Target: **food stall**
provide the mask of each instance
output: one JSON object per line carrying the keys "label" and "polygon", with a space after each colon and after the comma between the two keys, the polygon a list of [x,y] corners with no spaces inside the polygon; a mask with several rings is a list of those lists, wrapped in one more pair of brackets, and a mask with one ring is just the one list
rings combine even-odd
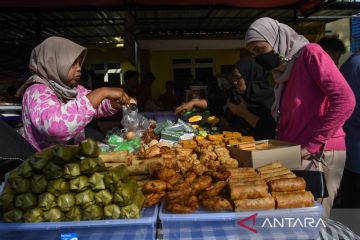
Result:
{"label": "food stall", "polygon": [[[301,165],[300,145],[272,140],[257,141],[251,136],[244,136],[241,132],[223,131],[216,125],[220,120],[209,112],[187,112],[180,118],[168,112],[133,114],[125,114],[121,124],[123,129],[111,130],[102,143],[87,139],[77,146],[56,145],[38,152],[24,161],[19,167],[8,173],[0,192],[0,208],[1,212],[0,233],[1,239],[180,239],[330,239],[335,235],[357,237],[348,228],[329,219],[322,218],[323,210],[321,204],[315,199],[319,197],[310,187],[310,182],[293,171]],[[209,17],[214,8],[226,6],[219,11],[229,11],[229,7],[240,8],[272,7],[281,9],[289,5],[289,1],[276,1],[272,3],[253,3],[221,1],[188,1],[198,8],[210,12],[204,15]],[[10,120],[20,117],[21,105],[0,104],[0,115]],[[304,13],[316,5],[318,10],[327,7],[316,1],[291,1]],[[64,1],[48,5],[57,8],[73,6],[80,8],[87,4],[86,0],[78,2]],[[44,7],[39,0],[33,5],[15,1],[4,3],[5,7]],[[109,20],[103,10],[99,15],[96,9],[96,14],[101,16],[100,21],[114,28],[119,20],[116,16]],[[106,0],[106,8],[119,8],[125,15],[130,13],[123,8],[136,9],[134,5],[125,6]],[[159,7],[162,1],[133,1],[144,9],[150,5]],[[248,23],[252,20],[247,16],[229,20]],[[209,27],[213,24],[203,24],[204,19],[200,19],[195,28]],[[86,27],[88,19],[72,19]],[[97,36],[102,42],[104,38],[112,39],[114,35],[107,35]],[[173,9],[182,6],[183,2],[176,1],[175,6],[167,6]],[[49,21],[58,27],[58,22],[66,22],[66,19]],[[231,31],[232,25],[228,33],[237,35],[242,31]],[[213,19],[229,22],[227,17]],[[100,26],[98,18],[91,26]],[[171,34],[176,37],[179,31],[175,29]],[[109,40],[106,44],[120,44]],[[85,34],[81,39],[92,38]],[[87,8],[98,7],[95,3]],[[145,34],[153,34],[142,29]],[[139,18],[139,22],[148,20]],[[236,23],[236,29],[242,24]],[[216,34],[218,28],[211,31]]]}

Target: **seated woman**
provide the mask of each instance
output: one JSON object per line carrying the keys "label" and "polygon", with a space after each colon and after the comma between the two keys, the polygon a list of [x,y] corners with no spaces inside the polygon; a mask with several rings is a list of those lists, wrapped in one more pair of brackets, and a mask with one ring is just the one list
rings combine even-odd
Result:
{"label": "seated woman", "polygon": [[214,94],[213,89],[207,99],[196,100],[192,100],[182,105],[176,109],[176,113],[179,113],[190,110],[195,107],[203,109],[207,108],[213,113],[226,120],[227,130],[239,131],[247,135],[251,135],[257,139],[263,139],[274,138],[276,125],[275,121],[271,115],[270,110],[273,100],[273,90],[267,85],[267,78],[268,74],[250,57],[244,56],[234,66],[232,79],[233,83],[231,88],[227,90],[221,95],[219,90]]}
{"label": "seated woman", "polygon": [[109,88],[105,87],[90,91],[79,85],[81,74],[81,66],[86,55],[87,49],[69,40],[59,37],[49,37],[32,50],[29,67],[32,74],[33,74],[19,90],[17,95],[23,95],[22,112],[22,117],[24,128],[24,137],[37,151],[57,143],[73,143],[77,144],[85,138],[84,130],[87,124],[95,117],[104,117],[112,115],[116,113],[122,104],[128,104],[129,98],[122,88]]}

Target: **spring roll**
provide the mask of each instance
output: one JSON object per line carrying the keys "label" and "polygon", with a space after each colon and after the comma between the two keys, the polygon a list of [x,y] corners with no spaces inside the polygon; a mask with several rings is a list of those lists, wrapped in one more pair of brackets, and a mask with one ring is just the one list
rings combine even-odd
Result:
{"label": "spring roll", "polygon": [[254,185],[265,184],[266,182],[264,180],[260,179],[261,180],[248,181],[232,182],[229,183],[231,188],[231,186],[239,186],[250,185]]}
{"label": "spring roll", "polygon": [[283,179],[287,179],[296,178],[296,175],[293,173],[287,173],[289,174],[279,175],[280,176],[266,178],[265,181],[268,182],[274,180]]}
{"label": "spring roll", "polygon": [[260,174],[266,174],[280,171],[287,170],[287,168],[283,167],[277,167],[279,168],[267,169],[259,171]]}
{"label": "spring roll", "polygon": [[236,200],[234,201],[235,209],[236,212],[243,211],[262,210],[274,209],[275,207],[275,201],[273,197],[272,196],[268,196],[263,198],[249,199]]}
{"label": "spring roll", "polygon": [[275,193],[277,194],[272,193],[272,195],[275,199],[276,203],[276,208],[282,209],[287,208],[295,208],[310,207],[314,205],[314,197],[312,193],[308,191],[304,191],[306,192],[289,192]]}
{"label": "spring roll", "polygon": [[296,178],[286,179],[281,179],[275,180],[268,182],[270,190],[270,192],[291,192],[305,190],[306,186],[306,183],[304,179],[300,177]]}
{"label": "spring roll", "polygon": [[238,186],[234,186],[230,187],[230,191],[231,199],[235,200],[246,199],[252,199],[265,197],[268,193],[268,189],[267,185],[263,184],[258,184],[260,185],[250,185]]}
{"label": "spring roll", "polygon": [[265,174],[261,174],[261,178],[266,179],[266,178],[275,177],[282,175],[283,175],[287,174],[292,173],[289,169],[285,169],[287,170],[283,170],[275,172]]}
{"label": "spring roll", "polygon": [[262,180],[262,178],[258,177],[254,177],[240,178],[236,177],[234,178],[230,177],[228,180],[229,183],[235,182],[239,182],[252,181]]}
{"label": "spring roll", "polygon": [[232,174],[239,173],[252,172],[256,173],[255,169],[253,168],[227,168],[228,171]]}
{"label": "spring roll", "polygon": [[242,173],[231,173],[231,175],[229,176],[234,177],[252,177],[261,176],[257,173],[253,172],[244,172]]}
{"label": "spring roll", "polygon": [[261,172],[261,171],[269,169],[273,169],[275,168],[282,167],[282,164],[279,162],[273,162],[273,163],[265,165],[261,167],[257,168],[257,171]]}

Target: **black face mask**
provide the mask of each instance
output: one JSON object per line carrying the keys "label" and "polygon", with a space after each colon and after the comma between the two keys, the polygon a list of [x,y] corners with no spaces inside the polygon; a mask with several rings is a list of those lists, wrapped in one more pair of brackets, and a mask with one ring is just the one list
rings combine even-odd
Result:
{"label": "black face mask", "polygon": [[280,56],[272,51],[267,53],[261,54],[255,57],[255,62],[262,66],[264,69],[269,71],[280,66],[281,62],[280,61]]}

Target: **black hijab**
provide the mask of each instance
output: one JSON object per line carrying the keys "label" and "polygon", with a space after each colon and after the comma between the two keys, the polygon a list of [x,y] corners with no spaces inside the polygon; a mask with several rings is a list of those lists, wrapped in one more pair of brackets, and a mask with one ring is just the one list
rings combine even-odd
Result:
{"label": "black hijab", "polygon": [[274,99],[274,94],[273,89],[269,86],[268,81],[269,72],[265,71],[260,65],[255,62],[254,58],[247,56],[243,56],[239,61],[235,63],[234,67],[238,70],[243,77],[245,81],[246,85],[246,91],[243,97],[244,97],[247,102],[251,104],[251,103],[263,105],[267,108],[270,109]]}

